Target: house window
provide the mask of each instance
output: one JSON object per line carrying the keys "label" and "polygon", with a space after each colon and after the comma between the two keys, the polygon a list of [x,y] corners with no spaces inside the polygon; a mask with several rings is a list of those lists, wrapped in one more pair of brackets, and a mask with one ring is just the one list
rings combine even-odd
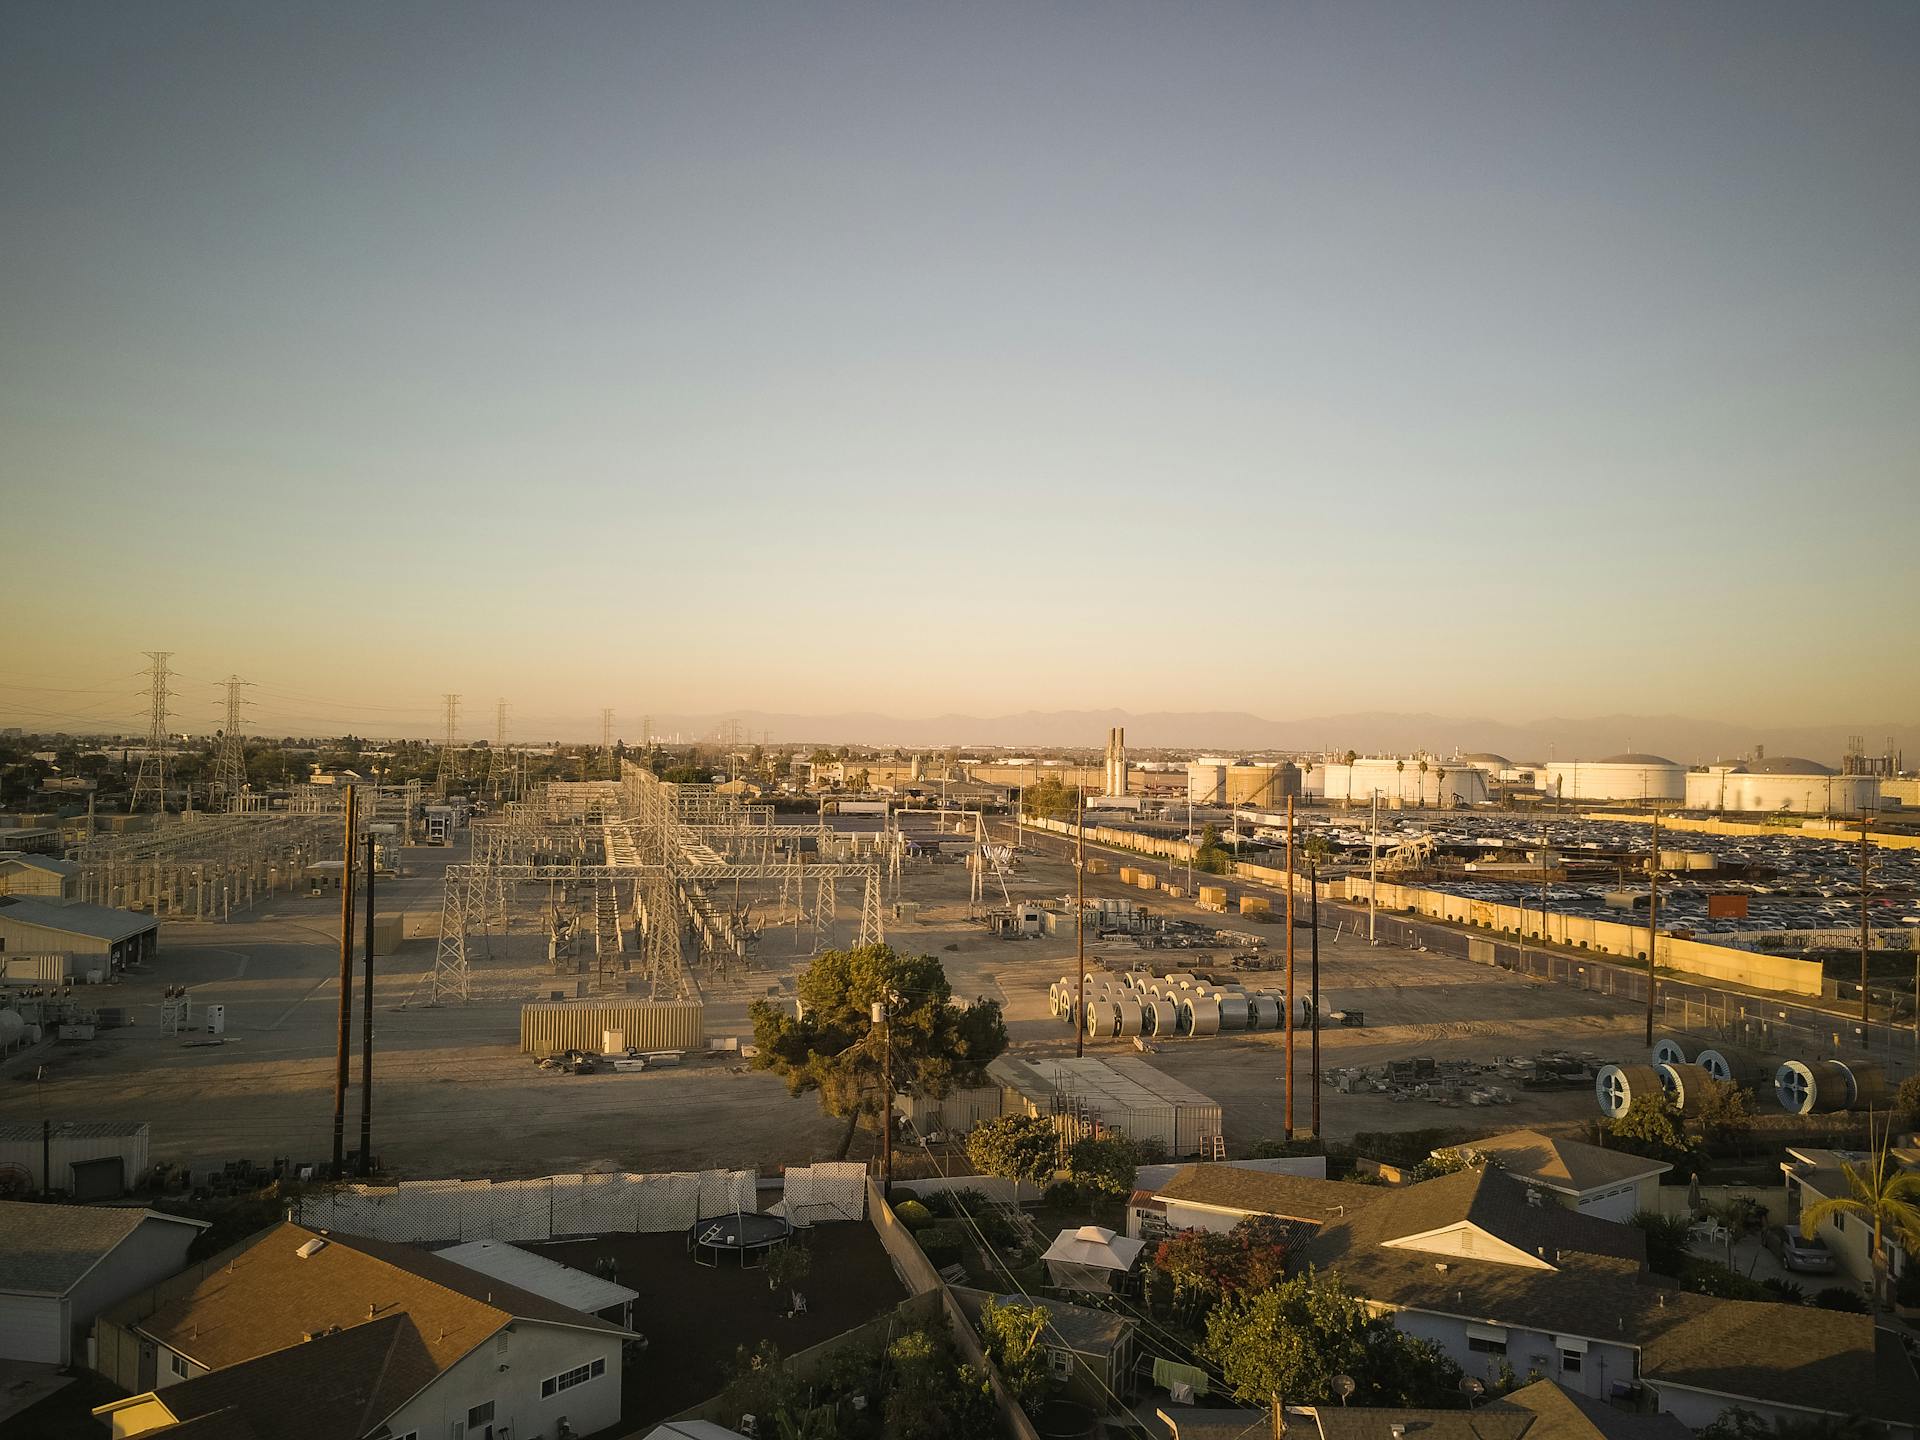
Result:
{"label": "house window", "polygon": [[170,1373],[177,1378],[187,1378],[189,1373],[188,1363],[179,1354],[169,1353],[169,1365]]}
{"label": "house window", "polygon": [[1580,1352],[1562,1349],[1560,1353],[1560,1370],[1563,1375],[1574,1375],[1582,1372],[1584,1356]]}
{"label": "house window", "polygon": [[468,1429],[473,1429],[490,1423],[494,1415],[494,1401],[489,1401],[468,1410],[467,1423]]}
{"label": "house window", "polygon": [[603,1358],[596,1358],[591,1363],[578,1366],[542,1382],[541,1398],[549,1398],[604,1374],[606,1363]]}
{"label": "house window", "polygon": [[1470,1352],[1506,1356],[1508,1352],[1507,1344],[1504,1338],[1497,1339],[1482,1335],[1468,1335],[1468,1347]]}
{"label": "house window", "polygon": [[1073,1357],[1071,1351],[1058,1347],[1050,1347],[1048,1355],[1051,1374],[1056,1380],[1071,1380],[1073,1373]]}

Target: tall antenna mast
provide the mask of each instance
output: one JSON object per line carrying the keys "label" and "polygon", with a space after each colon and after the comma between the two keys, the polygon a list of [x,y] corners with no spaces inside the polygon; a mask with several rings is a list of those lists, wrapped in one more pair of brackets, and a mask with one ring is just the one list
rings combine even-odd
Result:
{"label": "tall antenna mast", "polygon": [[168,761],[170,757],[170,737],[167,724],[169,692],[169,661],[172,651],[144,651],[151,663],[147,671],[151,679],[149,733],[129,805],[129,813],[137,812],[149,800],[156,812],[165,812]]}
{"label": "tall antenna mast", "polygon": [[614,710],[609,707],[601,710],[601,737],[600,746],[603,762],[610,776],[614,770],[612,737]]}

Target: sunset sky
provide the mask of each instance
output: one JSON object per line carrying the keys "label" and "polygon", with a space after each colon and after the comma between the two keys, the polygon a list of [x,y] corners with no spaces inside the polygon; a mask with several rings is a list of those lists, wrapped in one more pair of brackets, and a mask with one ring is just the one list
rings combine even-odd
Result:
{"label": "sunset sky", "polygon": [[1365,709],[1513,716],[1667,712],[1788,723],[1915,716],[1920,585],[1920,8],[1905,3],[989,4],[12,4],[0,11],[0,524],[11,583],[0,663],[0,726],[139,725],[142,650],[172,649],[189,703],[210,718],[220,675],[257,679],[259,725],[433,731],[441,691],[462,691],[475,735],[504,694],[529,732],[598,736],[598,711],[994,712],[1107,706],[1311,716]]}

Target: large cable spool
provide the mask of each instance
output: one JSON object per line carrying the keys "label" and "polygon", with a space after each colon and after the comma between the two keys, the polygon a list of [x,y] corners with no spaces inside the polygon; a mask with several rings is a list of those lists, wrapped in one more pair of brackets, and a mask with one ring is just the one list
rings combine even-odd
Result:
{"label": "large cable spool", "polygon": [[1062,1000],[1060,985],[1056,982],[1049,985],[1048,993],[1048,1004],[1049,1014],[1055,1018],[1059,1017]]}
{"label": "large cable spool", "polygon": [[1250,1012],[1249,1029],[1279,1029],[1282,1024],[1283,1001],[1270,993],[1262,992],[1250,998],[1249,1006]]}
{"label": "large cable spool", "polygon": [[1184,985],[1191,986],[1196,982],[1196,976],[1190,972],[1169,972],[1164,980],[1176,986]]}
{"label": "large cable spool", "polygon": [[1700,1050],[1693,1060],[1715,1078],[1748,1089],[1774,1084],[1777,1066],[1762,1056],[1734,1046],[1722,1045]]}
{"label": "large cable spool", "polygon": [[1174,1002],[1163,998],[1153,998],[1142,1004],[1142,1033],[1149,1036],[1166,1036],[1178,1033],[1178,1013]]}
{"label": "large cable spool", "polygon": [[1596,1074],[1595,1091],[1601,1113],[1612,1119],[1625,1114],[1634,1100],[1646,1096],[1663,1097],[1665,1092],[1658,1072],[1650,1065],[1627,1065],[1607,1064]]}
{"label": "large cable spool", "polygon": [[1852,1104],[1853,1079],[1844,1063],[1832,1060],[1788,1060],[1780,1065],[1775,1074],[1775,1094],[1783,1110],[1791,1114],[1826,1114],[1844,1111]]}
{"label": "large cable spool", "polygon": [[1689,1058],[1680,1042],[1670,1037],[1662,1037],[1653,1044],[1651,1060],[1655,1066],[1668,1065],[1684,1065],[1689,1063]]}
{"label": "large cable spool", "polygon": [[1220,1029],[1227,1031],[1243,1031],[1250,1028],[1249,1019],[1250,1011],[1248,999],[1244,994],[1232,994],[1222,993],[1211,997],[1218,1006]]}
{"label": "large cable spool", "polygon": [[1848,1071],[1850,1079],[1850,1106],[1854,1109],[1884,1105],[1890,1101],[1893,1087],[1888,1084],[1884,1071],[1879,1065],[1866,1062],[1837,1062]]}
{"label": "large cable spool", "polygon": [[1144,1022],[1143,1008],[1140,1002],[1129,995],[1118,997],[1113,1003],[1115,1021],[1114,1034],[1119,1037],[1134,1036],[1142,1033]]}
{"label": "large cable spool", "polygon": [[1183,998],[1179,1003],[1178,1028],[1181,1033],[1193,1038],[1215,1035],[1219,1032],[1221,1019],[1219,1002],[1209,997],[1195,994]]}
{"label": "large cable spool", "polygon": [[1697,1115],[1718,1081],[1703,1067],[1696,1064],[1662,1062],[1655,1067],[1667,1097],[1684,1116]]}

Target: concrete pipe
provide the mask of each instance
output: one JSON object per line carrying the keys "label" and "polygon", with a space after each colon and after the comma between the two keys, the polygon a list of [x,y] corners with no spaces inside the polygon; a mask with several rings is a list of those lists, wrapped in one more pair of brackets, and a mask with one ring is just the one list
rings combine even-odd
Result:
{"label": "concrete pipe", "polygon": [[1723,1045],[1704,1049],[1697,1054],[1694,1061],[1715,1078],[1749,1089],[1756,1089],[1773,1084],[1778,1064],[1744,1049]]}
{"label": "concrete pipe", "polygon": [[1634,1100],[1646,1096],[1663,1097],[1665,1093],[1658,1073],[1652,1066],[1607,1064],[1596,1075],[1595,1089],[1600,1111],[1609,1118],[1616,1118],[1625,1114]]}
{"label": "concrete pipe", "polygon": [[1221,1029],[1225,1031],[1243,1031],[1250,1028],[1250,1009],[1247,997],[1243,994],[1222,994],[1210,997],[1218,1005]]}
{"label": "concrete pipe", "polygon": [[1123,997],[1114,1002],[1115,1027],[1114,1034],[1120,1037],[1136,1036],[1142,1033],[1144,1022],[1143,1007],[1139,1001],[1130,997]]}
{"label": "concrete pipe", "polygon": [[1845,1064],[1831,1060],[1789,1060],[1779,1066],[1775,1075],[1775,1092],[1782,1109],[1790,1114],[1826,1114],[1846,1111],[1852,1102],[1853,1080]]}
{"label": "concrete pipe", "polygon": [[1667,1097],[1684,1116],[1693,1116],[1699,1113],[1717,1081],[1701,1065],[1664,1062],[1655,1066]]}
{"label": "concrete pipe", "polygon": [[1149,1036],[1169,1036],[1178,1032],[1178,1012],[1173,1002],[1163,998],[1153,998],[1142,1004],[1142,1033]]}
{"label": "concrete pipe", "polygon": [[1219,1032],[1221,1025],[1219,1002],[1203,996],[1193,995],[1180,1000],[1178,1016],[1178,1028],[1181,1033],[1191,1038],[1211,1036]]}
{"label": "concrete pipe", "polygon": [[1249,1003],[1250,1016],[1249,1029],[1280,1029],[1283,1020],[1281,999],[1265,992],[1252,996]]}
{"label": "concrete pipe", "polygon": [[1664,1037],[1656,1041],[1652,1049],[1652,1062],[1655,1066],[1666,1065],[1684,1065],[1689,1063],[1689,1058],[1680,1042],[1670,1037]]}

